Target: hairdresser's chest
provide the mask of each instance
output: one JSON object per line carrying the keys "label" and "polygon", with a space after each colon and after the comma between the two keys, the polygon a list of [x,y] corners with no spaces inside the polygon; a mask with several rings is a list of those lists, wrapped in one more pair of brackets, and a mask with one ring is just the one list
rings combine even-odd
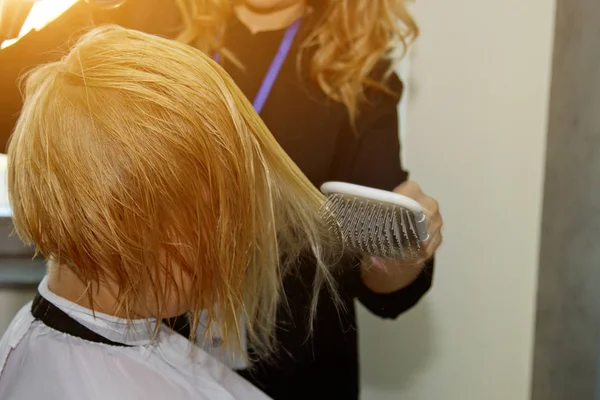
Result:
{"label": "hairdresser's chest", "polygon": [[[281,62],[275,76],[269,76],[274,66],[285,32],[266,32],[252,35],[242,26],[236,25],[227,32],[226,47],[235,54],[245,68],[241,69],[226,60],[223,65],[247,97],[260,110],[260,115],[282,147],[314,184],[319,185],[330,178],[332,167],[339,159],[348,157],[340,153],[340,141],[355,140],[347,134],[348,117],[344,106],[328,99],[315,83],[304,77],[302,69],[298,70],[297,55],[299,37],[291,46],[287,55]],[[264,103],[256,101],[262,91]]]}
{"label": "hairdresser's chest", "polygon": [[281,146],[313,183],[318,186],[325,181],[329,180],[332,166],[341,156],[339,142],[344,139],[344,126],[345,110],[336,104],[332,106],[322,103],[318,103],[298,89],[289,89],[282,85],[278,88],[274,88],[272,102],[264,108],[261,116]]}
{"label": "hairdresser's chest", "polygon": [[[261,111],[260,116],[269,128],[281,146],[312,182],[317,186],[329,179],[333,164],[337,162],[336,158],[344,158],[339,152],[341,147],[340,142],[350,139],[346,128],[347,116],[344,106],[325,99],[323,94],[311,85],[302,84],[295,74],[293,62],[292,65],[284,65],[281,72],[270,93]],[[251,102],[256,92],[256,82],[245,83],[242,79],[238,84]],[[260,81],[261,77],[259,73],[257,77],[251,76],[245,79]],[[245,74],[251,74],[248,69]]]}

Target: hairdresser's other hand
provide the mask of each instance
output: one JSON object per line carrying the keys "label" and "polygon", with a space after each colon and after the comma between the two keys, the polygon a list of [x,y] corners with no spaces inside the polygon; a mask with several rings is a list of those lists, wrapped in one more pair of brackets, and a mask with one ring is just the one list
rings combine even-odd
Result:
{"label": "hairdresser's other hand", "polygon": [[442,235],[441,231],[443,223],[438,204],[436,200],[426,195],[415,182],[408,181],[394,188],[394,192],[412,198],[421,204],[425,209],[425,214],[428,221],[428,233],[429,237],[418,260],[386,260],[371,258],[363,263],[362,274],[362,279],[366,286],[378,293],[391,293],[408,286],[415,281],[428,261],[432,258],[435,252],[442,242]]}

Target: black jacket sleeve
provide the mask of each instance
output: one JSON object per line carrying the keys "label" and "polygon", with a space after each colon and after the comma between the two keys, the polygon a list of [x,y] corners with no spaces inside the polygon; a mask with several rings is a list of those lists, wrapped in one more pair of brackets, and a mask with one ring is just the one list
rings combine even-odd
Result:
{"label": "black jacket sleeve", "polygon": [[[402,84],[397,75],[393,73],[388,80],[387,87],[391,89],[393,95],[379,91],[368,93],[367,102],[361,111],[356,127],[358,131],[359,143],[354,159],[351,178],[352,183],[363,185],[385,190],[390,190],[408,179],[408,173],[403,169],[400,158],[400,151],[398,105],[402,91]],[[433,274],[433,260],[431,260],[412,284],[398,291],[388,294],[375,293],[365,285],[359,275],[355,280],[356,284],[355,293],[360,302],[375,314],[383,318],[394,318],[413,307],[431,287]],[[354,269],[353,273],[360,274],[359,269]]]}

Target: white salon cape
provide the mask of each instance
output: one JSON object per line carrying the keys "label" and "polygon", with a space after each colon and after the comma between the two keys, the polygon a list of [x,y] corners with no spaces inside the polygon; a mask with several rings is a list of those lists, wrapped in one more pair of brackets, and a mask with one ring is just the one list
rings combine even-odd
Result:
{"label": "white salon cape", "polygon": [[159,327],[158,336],[153,340],[152,328],[156,322],[151,320],[149,329],[148,320],[128,322],[122,319],[98,313],[93,316],[91,310],[79,306],[50,292],[45,278],[38,288],[41,296],[85,327],[111,341],[129,346],[120,346],[91,342],[50,328],[34,318],[31,312],[31,303],[25,306],[16,316],[0,342],[0,400],[135,400],[181,400],[185,399],[206,400],[261,400],[269,398],[225,365],[199,347],[191,355],[189,341],[163,324]]}

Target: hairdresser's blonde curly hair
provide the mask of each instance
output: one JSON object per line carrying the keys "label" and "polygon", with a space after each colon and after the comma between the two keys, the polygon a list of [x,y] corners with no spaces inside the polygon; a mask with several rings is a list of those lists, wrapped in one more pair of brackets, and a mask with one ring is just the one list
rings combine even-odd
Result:
{"label": "hairdresser's blonde curly hair", "polygon": [[[364,97],[364,89],[369,86],[383,90],[387,90],[381,82],[373,81],[370,76],[377,63],[387,59],[390,63],[389,73],[397,60],[401,59],[408,48],[418,36],[419,29],[406,7],[407,0],[324,0],[326,4],[325,11],[315,29],[306,37],[302,48],[317,47],[310,64],[310,76],[331,99],[342,103],[347,107],[351,120],[355,119],[359,112],[359,106]],[[222,48],[217,33],[222,28],[232,12],[233,0],[177,0],[184,22],[184,30],[179,37],[179,40],[197,47],[206,52],[218,50],[227,56],[227,50]]]}

